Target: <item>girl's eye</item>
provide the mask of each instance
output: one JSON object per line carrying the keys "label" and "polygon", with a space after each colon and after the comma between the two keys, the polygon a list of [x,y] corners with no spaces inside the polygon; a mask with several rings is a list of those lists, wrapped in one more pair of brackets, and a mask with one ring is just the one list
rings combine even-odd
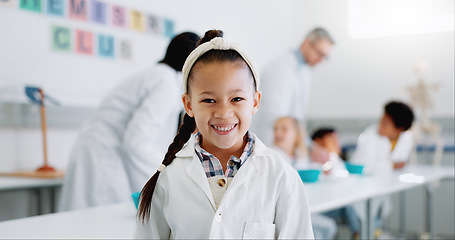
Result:
{"label": "girl's eye", "polygon": [[213,103],[216,102],[212,99],[204,99],[200,102],[209,103]]}
{"label": "girl's eye", "polygon": [[230,101],[237,102],[244,100],[245,99],[241,97],[238,97],[234,98]]}

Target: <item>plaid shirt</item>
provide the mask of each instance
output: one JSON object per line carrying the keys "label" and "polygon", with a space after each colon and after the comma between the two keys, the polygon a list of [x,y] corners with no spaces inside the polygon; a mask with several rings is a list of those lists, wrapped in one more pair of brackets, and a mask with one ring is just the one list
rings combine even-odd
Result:
{"label": "plaid shirt", "polygon": [[216,176],[223,176],[232,178],[236,173],[240,167],[244,164],[247,159],[251,154],[254,148],[254,139],[252,134],[249,131],[248,134],[247,143],[242,154],[241,154],[240,158],[234,157],[236,156],[231,156],[227,164],[226,172],[223,174],[223,169],[219,160],[215,156],[210,153],[206,151],[200,146],[201,134],[199,133],[196,134],[195,151],[201,162],[206,174],[208,178]]}

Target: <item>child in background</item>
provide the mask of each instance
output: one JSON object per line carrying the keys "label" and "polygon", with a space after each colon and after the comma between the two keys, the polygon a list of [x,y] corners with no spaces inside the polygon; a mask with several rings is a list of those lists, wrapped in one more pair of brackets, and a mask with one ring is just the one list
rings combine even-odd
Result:
{"label": "child in background", "polygon": [[[274,124],[274,144],[273,149],[277,151],[290,165],[297,169],[305,169],[311,167],[309,163],[307,146],[303,138],[304,134],[297,119],[288,116],[277,119]],[[337,227],[335,221],[330,218],[320,214],[311,214],[312,225],[315,239],[333,239],[337,232]]]}
{"label": "child in background", "polygon": [[[380,121],[379,126],[375,125],[368,127],[359,137],[355,151],[350,161],[350,163],[363,165],[365,174],[382,174],[393,171],[393,169],[400,169],[404,167],[409,158],[414,144],[413,139],[412,132],[407,130],[411,128],[414,118],[413,110],[407,104],[397,101],[390,101],[385,105],[383,114]],[[391,212],[391,208],[390,197],[375,197],[371,203],[373,211],[376,217],[376,226],[375,237],[379,237],[382,233],[383,221]],[[365,219],[364,210],[364,204],[355,204],[354,206],[360,219]]]}
{"label": "child in background", "polygon": [[357,143],[356,149],[350,161],[351,163],[364,165],[365,169],[368,173],[380,173],[394,169],[399,169],[404,167],[410,156],[413,145],[413,139],[412,132],[408,131],[411,127],[414,119],[414,115],[412,109],[404,103],[396,101],[391,101],[385,105],[383,114],[380,121],[379,126],[375,125],[368,127],[360,136]]}
{"label": "child in background", "polygon": [[298,120],[296,118],[287,116],[289,117],[282,117],[276,120],[274,124],[274,134],[273,149],[275,150],[292,166],[297,169],[302,169],[307,167],[309,162],[308,155],[308,148],[305,142],[303,137],[305,135],[299,124]]}
{"label": "child in background", "polygon": [[[159,169],[150,179],[141,192],[138,216],[139,220],[136,237],[141,238],[166,239],[173,238],[213,239],[268,238],[313,239],[308,203],[303,184],[298,175],[278,154],[264,145],[255,135],[248,131],[253,114],[258,110],[261,97],[258,74],[247,54],[237,45],[223,39],[221,31],[211,30],[206,33],[195,50],[188,57],[183,68],[183,76],[185,93],[182,98],[186,112],[184,120]],[[196,126],[199,132],[192,136]]]}
{"label": "child in background", "polygon": [[[325,172],[331,172],[337,174],[337,172],[343,172],[347,173],[344,162],[339,156],[341,149],[337,133],[334,128],[326,127],[324,128],[320,128],[314,131],[312,135],[313,145],[311,153],[311,160],[321,163]],[[340,223],[345,222],[347,223],[354,239],[359,238],[360,223],[355,211],[351,205],[350,205],[324,213],[324,215],[331,218]]]}
{"label": "child in background", "polygon": [[327,128],[321,128],[314,131],[311,137],[313,141],[311,153],[311,161],[316,162],[322,164],[322,168],[326,174],[330,173],[332,171],[342,171],[346,172],[344,161],[340,157],[341,149],[337,133],[333,128]]}

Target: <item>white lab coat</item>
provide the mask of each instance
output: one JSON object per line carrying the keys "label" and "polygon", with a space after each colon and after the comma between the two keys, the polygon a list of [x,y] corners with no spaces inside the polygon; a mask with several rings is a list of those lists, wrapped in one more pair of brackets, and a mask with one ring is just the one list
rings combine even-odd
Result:
{"label": "white lab coat", "polygon": [[[337,227],[336,222],[332,219],[328,217],[318,213],[312,213],[311,216],[312,226],[315,239],[333,239],[337,232]],[[273,146],[272,149],[276,151],[282,158],[296,170],[311,169],[316,165],[311,164],[308,158],[303,158],[293,159],[290,155],[280,148],[276,146]]]}
{"label": "white lab coat", "polygon": [[[364,166],[364,174],[386,174],[393,171],[393,163],[396,162],[408,161],[413,147],[414,146],[412,132],[408,131],[402,132],[400,135],[393,151],[391,151],[391,144],[388,138],[378,134],[378,125],[373,125],[365,129],[365,130],[359,137],[355,151],[349,162],[355,164],[359,164]],[[371,203],[372,213],[376,214],[382,206],[381,216],[384,218],[390,214],[391,210],[391,204],[390,197],[386,196],[382,196],[372,199]],[[362,221],[366,219],[365,212],[365,202],[361,202],[353,205],[353,206],[358,216]]]}
{"label": "white lab coat", "polygon": [[162,239],[174,239],[178,238],[193,239],[230,239],[253,238],[258,239],[269,238],[312,239],[313,235],[308,204],[303,184],[295,170],[281,159],[274,151],[268,148],[255,136],[255,147],[253,152],[236,174],[229,186],[218,208],[216,208],[210,186],[201,163],[194,150],[194,137],[189,141],[181,151],[177,153],[177,157],[159,176],[152,200],[151,215],[150,221],[145,224],[139,223],[135,234],[135,238]]}
{"label": "white lab coat", "polygon": [[274,123],[279,117],[290,116],[297,118],[304,125],[306,109],[308,105],[310,95],[311,79],[311,69],[307,64],[301,63],[295,51],[290,51],[266,67],[262,73],[260,89],[263,93],[262,96],[260,108],[253,120],[251,130],[257,134],[259,138],[263,140],[265,144],[272,144],[273,138],[273,127]]}
{"label": "white lab coat", "polygon": [[364,170],[366,174],[382,173],[385,171],[389,172],[393,170],[393,163],[396,162],[408,161],[413,147],[413,137],[411,131],[406,131],[401,133],[393,151],[391,151],[391,144],[388,138],[378,134],[378,125],[374,125],[365,129],[365,130],[359,137],[355,151],[349,163],[364,165]]}
{"label": "white lab coat", "polygon": [[181,82],[181,74],[165,64],[160,63],[135,77],[124,82],[111,91],[88,121],[82,128],[71,153],[60,200],[59,210],[71,210],[106,204],[131,201],[131,193],[140,191],[147,180],[156,170],[163,158],[168,146],[172,141],[177,130],[179,114],[182,109],[181,96],[183,90]]}

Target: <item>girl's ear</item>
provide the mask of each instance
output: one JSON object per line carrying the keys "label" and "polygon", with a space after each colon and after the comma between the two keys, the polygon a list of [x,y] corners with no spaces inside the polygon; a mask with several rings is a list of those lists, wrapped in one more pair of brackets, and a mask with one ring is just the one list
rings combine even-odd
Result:
{"label": "girl's ear", "polygon": [[195,117],[194,116],[192,109],[190,98],[191,97],[187,94],[183,94],[182,97],[182,102],[183,102],[186,113],[191,117]]}
{"label": "girl's ear", "polygon": [[263,92],[257,91],[256,91],[253,96],[254,100],[253,98],[253,112],[251,113],[255,114],[258,111],[260,104],[262,93]]}

